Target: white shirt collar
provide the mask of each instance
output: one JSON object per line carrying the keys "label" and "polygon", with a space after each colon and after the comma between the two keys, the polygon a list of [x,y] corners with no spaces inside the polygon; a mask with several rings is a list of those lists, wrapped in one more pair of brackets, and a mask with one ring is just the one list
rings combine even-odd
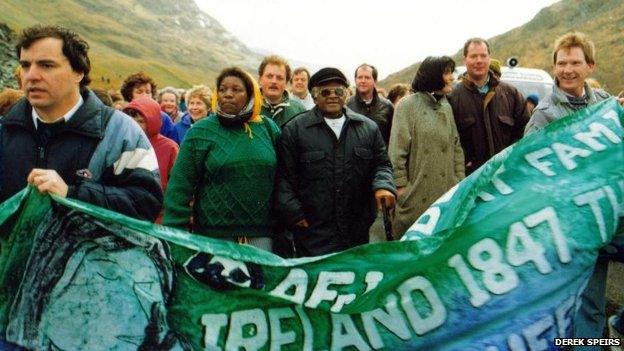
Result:
{"label": "white shirt collar", "polygon": [[332,119],[331,119],[324,117],[326,123],[335,134],[337,138],[339,138],[341,133],[341,131],[346,120],[344,113],[340,118]]}
{"label": "white shirt collar", "polygon": [[[84,100],[81,95],[79,95],[79,99],[77,103],[64,115],[63,114],[63,119],[67,122],[83,104]],[[39,116],[35,108],[33,106],[32,111],[32,116],[35,129],[37,129],[39,120],[43,121]]]}

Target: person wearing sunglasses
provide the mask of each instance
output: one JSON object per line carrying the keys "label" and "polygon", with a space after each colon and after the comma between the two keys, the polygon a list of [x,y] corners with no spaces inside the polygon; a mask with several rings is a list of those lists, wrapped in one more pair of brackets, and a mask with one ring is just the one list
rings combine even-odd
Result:
{"label": "person wearing sunglasses", "polygon": [[276,199],[276,210],[279,220],[293,232],[296,255],[300,257],[320,255],[343,250],[369,242],[369,228],[375,217],[375,207],[380,211],[383,203],[389,208],[394,207],[396,190],[392,176],[392,167],[388,158],[384,141],[376,123],[370,119],[345,108],[348,82],[344,74],[335,68],[322,68],[310,78],[308,86],[316,105],[313,109],[298,115],[285,125],[277,148],[278,160]]}

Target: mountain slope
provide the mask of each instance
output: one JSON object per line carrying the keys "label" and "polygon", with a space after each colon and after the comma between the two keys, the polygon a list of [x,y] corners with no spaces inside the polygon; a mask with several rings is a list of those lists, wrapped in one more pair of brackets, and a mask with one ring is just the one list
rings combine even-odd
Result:
{"label": "mountain slope", "polygon": [[16,32],[28,26],[39,23],[60,24],[72,28],[87,40],[91,46],[90,55],[92,62],[92,85],[118,88],[127,74],[142,70],[153,76],[159,86],[172,85],[181,87],[201,83],[214,84],[215,77],[222,68],[232,65],[240,65],[253,73],[261,57],[250,50],[228,32],[215,20],[200,10],[193,0],[168,1],[164,0],[52,0],[48,1],[20,0],[3,0],[0,4],[0,23],[5,23]]}
{"label": "mountain slope", "polygon": [[[503,34],[489,39],[492,53],[492,57],[504,61],[511,56],[518,56],[521,66],[541,68],[549,72],[552,72],[552,47],[556,38],[570,31],[576,30],[586,33],[596,45],[597,67],[593,75],[610,93],[616,93],[624,89],[624,27],[624,2],[620,0],[563,0],[541,10],[531,21],[524,25],[509,31]],[[386,87],[399,82],[410,83],[418,67],[419,63],[415,64],[390,75],[379,84]],[[458,65],[462,64],[461,49],[453,57]]]}

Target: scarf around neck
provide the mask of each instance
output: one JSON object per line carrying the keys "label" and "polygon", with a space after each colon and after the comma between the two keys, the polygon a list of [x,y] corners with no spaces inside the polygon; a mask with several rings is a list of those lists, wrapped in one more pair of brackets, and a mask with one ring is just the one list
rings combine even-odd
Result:
{"label": "scarf around neck", "polygon": [[253,138],[252,132],[248,122],[252,116],[255,99],[252,96],[247,105],[237,114],[229,114],[222,111],[220,106],[217,102],[217,109],[216,114],[219,122],[223,125],[230,128],[234,127],[243,126],[246,134],[251,138]]}

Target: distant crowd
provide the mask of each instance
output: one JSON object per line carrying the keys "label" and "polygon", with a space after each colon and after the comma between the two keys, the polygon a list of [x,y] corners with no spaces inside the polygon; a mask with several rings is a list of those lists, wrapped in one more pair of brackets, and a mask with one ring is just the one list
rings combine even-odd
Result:
{"label": "distant crowd", "polygon": [[[458,78],[454,76],[456,62],[448,56],[425,58],[410,84],[397,84],[386,92],[377,87],[378,71],[373,64],[363,63],[353,71],[354,90],[346,74],[335,68],[326,66],[313,74],[303,67],[292,70],[286,59],[275,55],[264,57],[255,75],[239,67],[225,67],[214,81],[185,90],[171,87],[159,88],[147,71],[128,75],[118,91],[90,90],[88,44],[75,32],[59,26],[37,26],[24,29],[17,46],[20,90],[4,89],[0,96],[0,201],[6,200],[29,184],[46,193],[77,199],[136,218],[224,240],[252,245],[288,258],[329,254],[368,243],[371,225],[382,220],[382,213],[392,212],[384,225],[389,239],[399,239],[435,200],[512,143],[571,113],[610,98],[608,93],[586,82],[596,67],[594,45],[583,33],[570,32],[557,39],[551,52],[555,84],[549,96],[522,95],[517,88],[501,80],[500,63],[492,60],[489,42],[480,38],[469,38],[463,46],[463,59],[467,71]],[[583,296],[583,303],[575,319],[576,337],[601,338],[606,319],[604,310],[607,262],[599,261]],[[623,332],[620,320],[612,323]]]}

